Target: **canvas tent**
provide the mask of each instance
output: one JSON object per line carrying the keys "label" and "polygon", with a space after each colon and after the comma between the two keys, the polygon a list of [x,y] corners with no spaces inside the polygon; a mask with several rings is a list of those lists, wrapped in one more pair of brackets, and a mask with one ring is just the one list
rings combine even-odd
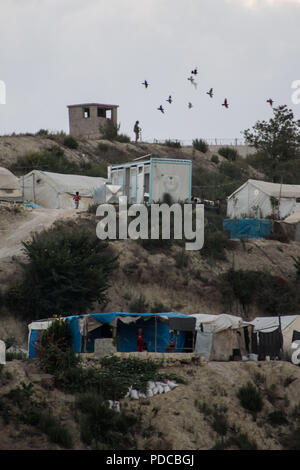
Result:
{"label": "canvas tent", "polygon": [[254,319],[251,323],[254,327],[254,334],[260,333],[272,333],[279,329],[279,327],[281,322],[281,327],[283,343],[282,345],[283,353],[287,355],[291,355],[292,351],[291,346],[293,340],[300,340],[300,315],[285,315],[280,317],[280,324],[279,321],[279,316],[271,317],[258,317]]}
{"label": "canvas tent", "polygon": [[6,168],[0,167],[0,201],[17,202],[22,201],[22,190],[18,180],[16,176]]}
{"label": "canvas tent", "polygon": [[93,201],[94,190],[104,185],[107,179],[99,177],[92,177],[80,175],[70,175],[47,172],[38,170],[34,170],[20,178],[20,183],[24,193],[24,200],[31,201],[40,205],[45,208],[62,209],[70,209],[74,208],[74,204],[73,197],[78,190],[81,197],[79,208],[86,210]]}
{"label": "canvas tent", "polygon": [[228,361],[233,354],[233,351],[239,349],[242,356],[246,356],[247,353],[251,352],[251,333],[253,328],[251,324],[236,316],[225,314],[215,315],[198,313],[192,315],[196,320],[196,329],[197,333],[195,347],[195,352],[204,356],[207,360],[222,361]]}
{"label": "canvas tent", "polygon": [[[171,319],[178,318],[184,321],[186,318],[190,326],[190,321],[189,316],[182,314],[172,312],[151,314],[147,313],[134,313],[112,312],[110,313],[98,313],[87,315],[78,315],[65,317],[64,320],[69,322],[69,326],[71,334],[74,351],[78,353],[85,352],[93,352],[95,339],[111,337],[116,338],[117,348],[119,352],[129,352],[137,350],[137,329],[142,328],[144,333],[143,337],[149,352],[165,352],[171,337],[171,329],[169,323]],[[53,319],[32,322],[29,326],[28,349],[29,357],[36,357],[36,341],[40,338],[43,331],[51,325]],[[176,336],[176,348],[174,352],[184,352],[185,344],[185,332],[181,329]]]}
{"label": "canvas tent", "polygon": [[227,211],[227,215],[230,219],[249,218],[266,218],[274,215],[280,219],[286,218],[287,216],[300,209],[300,185],[291,185],[266,182],[257,180],[250,179],[228,197]]}

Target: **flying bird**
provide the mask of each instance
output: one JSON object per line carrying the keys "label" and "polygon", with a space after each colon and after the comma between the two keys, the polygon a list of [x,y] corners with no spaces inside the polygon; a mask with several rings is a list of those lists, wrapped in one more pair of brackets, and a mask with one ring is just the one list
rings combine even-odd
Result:
{"label": "flying bird", "polygon": [[208,94],[212,99],[213,95],[213,88],[211,88],[208,93],[207,91],[206,94]]}
{"label": "flying bird", "polygon": [[198,74],[197,68],[196,68],[190,72],[193,74],[196,75]]}
{"label": "flying bird", "polygon": [[193,105],[190,101],[188,104],[188,108],[190,109],[194,106]]}
{"label": "flying bird", "polygon": [[163,113],[164,113],[164,109],[163,108],[161,104],[159,108],[156,109],[159,110]]}
{"label": "flying bird", "polygon": [[146,89],[149,85],[146,79],[142,84],[143,85],[144,85]]}
{"label": "flying bird", "polygon": [[165,100],[171,104],[172,102],[172,98],[170,94],[168,98],[169,99]]}
{"label": "flying bird", "polygon": [[194,88],[197,88],[197,84],[194,79],[195,78],[191,76],[191,77],[188,78],[188,79],[191,83],[192,84],[196,87]]}
{"label": "flying bird", "polygon": [[229,105],[227,99],[228,98],[225,98],[224,103],[221,105],[227,108],[229,107]]}
{"label": "flying bird", "polygon": [[265,102],[269,103],[272,108],[274,101],[270,98]]}

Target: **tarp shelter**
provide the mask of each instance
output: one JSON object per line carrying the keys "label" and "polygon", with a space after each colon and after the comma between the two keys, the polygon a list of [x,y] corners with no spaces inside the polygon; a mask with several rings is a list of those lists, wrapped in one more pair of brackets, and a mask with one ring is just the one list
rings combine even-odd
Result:
{"label": "tarp shelter", "polygon": [[269,236],[271,232],[271,224],[270,220],[258,219],[247,219],[223,219],[223,231],[229,231],[230,235],[230,238],[234,239],[251,238],[265,238]]}
{"label": "tarp shelter", "polygon": [[92,177],[80,175],[70,175],[47,172],[38,170],[34,170],[20,178],[20,183],[23,188],[24,200],[32,201],[46,208],[59,209],[70,209],[75,208],[73,198],[77,191],[81,197],[79,208],[86,210],[93,202],[94,189],[104,185],[107,179],[99,177]]}
{"label": "tarp shelter", "polygon": [[252,325],[237,316],[225,314],[215,315],[198,313],[190,315],[196,318],[196,324],[195,328],[197,333],[195,347],[195,353],[202,355],[208,360],[221,361],[228,361],[233,356],[234,350],[239,350],[241,355],[244,356],[251,351],[251,341]]}
{"label": "tarp shelter", "polygon": [[273,216],[280,219],[286,218],[287,216],[300,209],[300,185],[292,185],[273,183],[250,179],[228,197],[227,211],[227,215],[230,219],[251,218],[265,218]]}
{"label": "tarp shelter", "polygon": [[[170,319],[176,318],[187,319],[190,326],[189,316],[182,314],[172,312],[151,314],[147,313],[135,313],[113,312],[109,313],[98,313],[87,315],[67,316],[63,319],[69,323],[74,351],[78,353],[85,352],[94,352],[94,340],[103,337],[116,337],[117,350],[121,352],[131,352],[137,350],[137,332],[138,328],[143,328],[143,338],[149,352],[165,352],[171,338],[171,329],[169,325]],[[36,341],[40,338],[43,331],[49,327],[54,319],[35,321],[29,325],[28,351],[30,357],[36,357]],[[174,352],[184,352],[185,344],[185,332],[180,330],[176,336],[176,348]]]}
{"label": "tarp shelter", "polygon": [[[289,356],[293,353],[291,347],[292,341],[300,339],[300,315],[283,315],[285,316],[280,316],[280,320],[283,340],[283,353]],[[254,334],[261,332],[264,333],[271,333],[276,331],[280,327],[279,320],[279,316],[273,317],[258,317],[254,319],[251,323],[254,327]],[[299,335],[296,334],[299,333]]]}
{"label": "tarp shelter", "polygon": [[17,202],[22,201],[22,190],[17,177],[11,172],[7,168],[0,167],[0,201]]}

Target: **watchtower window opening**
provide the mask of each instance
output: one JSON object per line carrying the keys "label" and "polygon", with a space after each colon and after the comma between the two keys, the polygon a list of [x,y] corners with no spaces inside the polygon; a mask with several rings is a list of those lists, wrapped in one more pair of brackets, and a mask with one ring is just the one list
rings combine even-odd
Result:
{"label": "watchtower window opening", "polygon": [[97,116],[100,117],[106,118],[106,109],[98,107],[97,110]]}
{"label": "watchtower window opening", "polygon": [[84,108],[83,111],[84,118],[90,118],[90,108]]}
{"label": "watchtower window opening", "polygon": [[112,111],[113,110],[109,109],[107,110],[106,111],[106,118],[108,119],[112,119]]}
{"label": "watchtower window opening", "polygon": [[300,203],[300,198],[298,198],[300,197],[296,198],[296,203]]}

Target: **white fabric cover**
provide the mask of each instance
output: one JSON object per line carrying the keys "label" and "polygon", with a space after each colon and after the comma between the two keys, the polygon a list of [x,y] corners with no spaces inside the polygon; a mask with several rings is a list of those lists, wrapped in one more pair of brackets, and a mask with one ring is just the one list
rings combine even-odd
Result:
{"label": "white fabric cover", "polygon": [[75,207],[73,197],[77,191],[81,197],[79,207],[83,209],[87,209],[89,205],[93,203],[94,189],[104,185],[107,179],[99,177],[92,177],[80,175],[69,175],[33,170],[20,179],[20,183],[24,190],[24,200],[33,201],[46,208],[63,209],[70,209]]}
{"label": "white fabric cover", "polygon": [[232,219],[237,218],[243,218],[247,217],[252,218],[265,218],[277,212],[277,208],[273,209],[271,202],[271,197],[278,199],[280,196],[279,212],[279,216],[281,219],[286,217],[300,208],[300,204],[296,202],[296,198],[300,198],[300,185],[289,185],[266,182],[262,181],[250,179],[228,197],[227,216]]}
{"label": "white fabric cover", "polygon": [[[254,319],[251,323],[254,327],[254,332],[261,331],[268,333],[266,332],[271,332],[275,330],[279,327],[279,320],[278,316],[274,317],[258,317]],[[280,317],[282,330],[283,331],[293,322],[297,319],[297,315],[291,315],[287,316],[282,316]]]}
{"label": "white fabric cover", "polygon": [[0,167],[0,199],[11,200],[17,200],[22,199],[22,190],[18,180],[16,176],[6,168]]}
{"label": "white fabric cover", "polygon": [[[195,329],[200,330],[201,323],[206,326],[208,325],[211,327],[209,330],[215,333],[225,330],[229,328],[233,329],[237,329],[249,325],[249,322],[245,322],[242,318],[237,316],[225,314],[216,315],[208,314],[197,313],[190,315],[196,318],[196,324]],[[206,327],[204,331],[209,331]]]}
{"label": "white fabric cover", "polygon": [[6,364],[6,346],[4,341],[0,340],[0,364]]}

